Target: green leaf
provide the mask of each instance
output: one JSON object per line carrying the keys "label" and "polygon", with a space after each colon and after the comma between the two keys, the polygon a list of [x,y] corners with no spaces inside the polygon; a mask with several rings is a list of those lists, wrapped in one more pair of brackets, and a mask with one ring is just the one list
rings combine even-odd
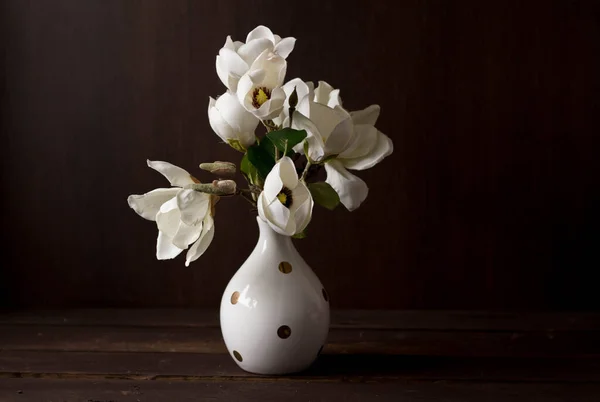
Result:
{"label": "green leaf", "polygon": [[275,131],[269,132],[266,136],[269,138],[273,145],[275,145],[282,155],[287,149],[288,155],[292,149],[292,148],[301,142],[306,138],[307,134],[305,130],[297,130],[289,128],[285,128]]}
{"label": "green leaf", "polygon": [[262,186],[262,181],[259,176],[258,172],[255,166],[249,161],[248,154],[245,154],[241,161],[240,166],[240,170],[246,178],[249,183],[259,186]]}
{"label": "green leaf", "polygon": [[295,234],[292,236],[290,237],[297,239],[303,239],[307,237],[306,230],[305,228],[305,230],[299,233]]}
{"label": "green leaf", "polygon": [[274,151],[273,143],[266,137],[260,141],[260,144],[256,144],[248,148],[247,155],[249,161],[256,169],[260,178],[265,179],[269,172],[271,171],[275,164]]}
{"label": "green leaf", "polygon": [[332,210],[336,208],[340,202],[339,197],[335,190],[326,182],[319,182],[315,183],[308,183],[308,187],[314,201],[318,204],[330,210]]}

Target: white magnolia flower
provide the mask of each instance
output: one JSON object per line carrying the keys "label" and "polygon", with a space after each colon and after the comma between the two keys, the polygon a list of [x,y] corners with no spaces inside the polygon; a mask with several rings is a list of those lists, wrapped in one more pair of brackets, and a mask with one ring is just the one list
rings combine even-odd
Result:
{"label": "white magnolia flower", "polygon": [[255,132],[256,128],[260,121],[251,113],[246,110],[239,102],[237,96],[229,91],[227,91],[216,99],[209,97],[208,115],[210,124],[213,130],[217,135],[231,146],[236,149],[243,152],[256,142]]}
{"label": "white magnolia flower", "polygon": [[302,232],[310,221],[314,203],[311,194],[303,181],[299,180],[294,164],[290,158],[286,156],[280,159],[265,179],[264,188],[257,201],[258,212],[260,217],[269,224],[271,228],[280,234],[290,236]]}
{"label": "white magnolia flower", "polygon": [[292,37],[284,38],[274,34],[270,29],[264,26],[258,26],[247,35],[246,42],[234,41],[228,35],[225,45],[220,50],[216,60],[216,70],[219,77],[226,87],[236,93],[239,80],[251,67],[258,56],[266,50],[279,56],[286,59],[293,49],[295,44],[296,39]]}
{"label": "white magnolia flower", "polygon": [[350,211],[356,209],[366,198],[368,194],[368,187],[364,181],[350,173],[346,169],[362,170],[367,169],[378,163],[393,152],[393,144],[389,137],[377,130],[374,126],[379,115],[380,109],[378,105],[373,105],[363,110],[354,112],[347,112],[341,105],[339,90],[333,88],[325,82],[320,82],[312,100],[308,97],[304,98],[297,108],[293,121],[294,128],[306,130],[308,135],[306,140],[309,150],[309,157],[316,162],[325,161],[325,167],[327,174],[326,182],[330,184],[338,194],[343,205]]}
{"label": "white magnolia flower", "polygon": [[359,207],[366,198],[368,193],[368,188],[365,182],[345,169],[363,170],[371,168],[393,152],[393,144],[390,138],[378,130],[374,126],[379,115],[380,109],[379,105],[372,105],[363,110],[350,113],[353,124],[353,136],[344,151],[338,154],[336,158],[329,161],[325,164],[327,175],[326,182],[330,184],[338,194],[343,205],[351,211]]}
{"label": "white magnolia flower", "polygon": [[238,99],[244,108],[262,120],[272,119],[280,114],[286,97],[285,93],[281,87],[286,74],[287,64],[284,58],[266,50],[257,57],[249,71],[240,78],[237,88],[237,93]]}
{"label": "white magnolia flower", "polygon": [[214,223],[212,211],[216,197],[183,187],[198,181],[183,169],[166,162],[158,161],[147,161],[148,166],[165,176],[174,188],[159,188],[142,195],[129,195],[128,204],[137,214],[146,219],[156,222],[159,231],[156,248],[156,255],[158,260],[172,259],[179,255],[183,250],[188,249],[186,260],[186,266],[200,257],[206,250],[214,238]]}

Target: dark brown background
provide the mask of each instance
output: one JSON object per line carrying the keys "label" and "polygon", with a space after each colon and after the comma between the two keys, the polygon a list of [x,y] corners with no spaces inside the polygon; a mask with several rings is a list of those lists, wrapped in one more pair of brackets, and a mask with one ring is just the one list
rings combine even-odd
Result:
{"label": "dark brown background", "polygon": [[336,308],[597,309],[600,305],[594,276],[599,267],[598,158],[600,67],[600,17],[598,3],[579,1],[366,1],[294,1],[38,1],[6,0],[3,5],[3,65],[1,164],[2,267],[0,271],[0,304],[25,306],[138,307],[174,306],[217,307],[225,284],[255,245],[257,230],[244,200],[223,200],[218,207],[216,238],[207,254],[187,269],[182,258],[162,263],[154,259],[156,227],[127,208],[126,196],[166,185],[164,178],[146,167],[145,158],[171,161],[208,180],[196,167],[202,161],[239,158],[239,154],[217,141],[207,122],[208,95],[217,96],[224,90],[214,71],[214,58],[228,33],[242,41],[249,30],[262,22],[281,35],[298,37],[297,47],[289,58],[288,78],[323,79],[340,88],[346,105],[353,110],[377,102],[383,107],[378,127],[395,141],[395,153],[375,168],[360,173],[372,190],[364,206],[355,212],[316,210],[309,238],[296,244],[323,281]]}

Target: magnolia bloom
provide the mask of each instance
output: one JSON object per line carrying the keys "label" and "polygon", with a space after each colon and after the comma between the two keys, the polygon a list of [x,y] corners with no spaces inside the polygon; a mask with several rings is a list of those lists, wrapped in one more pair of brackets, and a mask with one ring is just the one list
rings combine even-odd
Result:
{"label": "magnolia bloom", "polygon": [[294,164],[290,158],[286,156],[280,159],[265,179],[264,189],[258,197],[257,204],[259,216],[275,231],[283,235],[291,236],[304,230],[310,221],[314,203],[311,194],[303,181],[299,180]]}
{"label": "magnolia bloom", "polygon": [[308,135],[306,141],[309,149],[308,156],[313,161],[324,162],[327,175],[326,182],[330,184],[338,194],[343,205],[350,211],[358,208],[368,195],[368,187],[363,180],[347,171],[347,169],[362,170],[367,169],[378,163],[393,152],[393,144],[389,137],[379,131],[374,127],[380,112],[379,106],[373,105],[361,111],[349,112],[342,108],[338,90],[333,88],[325,82],[320,82],[314,93],[314,98],[306,97],[300,102],[294,115],[293,124],[294,128],[306,130]]}
{"label": "magnolia bloom", "polygon": [[345,169],[363,170],[371,168],[393,152],[393,144],[390,138],[378,130],[374,126],[379,115],[380,109],[379,105],[372,105],[363,110],[350,113],[353,125],[353,136],[346,148],[333,159],[324,164],[327,174],[326,182],[330,184],[338,194],[343,205],[351,211],[359,207],[368,195],[368,187],[364,181]]}
{"label": "magnolia bloom", "polygon": [[246,110],[239,102],[237,96],[231,92],[227,91],[215,100],[211,96],[209,99],[208,113],[210,126],[217,135],[235,149],[243,152],[256,142],[255,132],[256,128],[260,121],[251,113]]}
{"label": "magnolia bloom", "polygon": [[187,266],[201,256],[212,242],[214,235],[213,207],[218,198],[214,196],[189,189],[182,188],[188,185],[198,183],[196,179],[183,169],[166,162],[158,161],[147,161],[148,165],[168,179],[173,188],[159,188],[142,195],[129,195],[128,200],[129,206],[139,215],[148,220],[155,221],[159,231],[156,248],[156,256],[158,260],[172,259],[179,255],[183,250],[188,249],[185,265]]}
{"label": "magnolia bloom", "polygon": [[268,51],[286,59],[293,49],[295,44],[296,39],[292,37],[282,39],[280,36],[273,34],[271,30],[264,26],[259,26],[247,35],[246,42],[234,41],[228,36],[224,45],[216,59],[216,70],[219,77],[225,86],[234,93],[237,89],[238,83],[240,79],[251,67],[258,56],[265,51]]}
{"label": "magnolia bloom", "polygon": [[287,66],[286,60],[268,50],[266,50],[257,57],[249,71],[240,78],[237,89],[237,93],[238,99],[244,108],[262,120],[266,120],[271,119],[279,115],[282,109],[286,96],[281,86],[285,77]]}

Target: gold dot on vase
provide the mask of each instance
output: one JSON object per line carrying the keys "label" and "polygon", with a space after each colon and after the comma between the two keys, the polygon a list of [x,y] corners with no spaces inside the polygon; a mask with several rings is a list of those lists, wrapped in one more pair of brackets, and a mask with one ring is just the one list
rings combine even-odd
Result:
{"label": "gold dot on vase", "polygon": [[235,358],[236,359],[240,362],[244,361],[243,360],[242,356],[241,355],[238,351],[234,350],[233,353],[233,354]]}
{"label": "gold dot on vase", "polygon": [[287,274],[291,272],[292,270],[292,266],[289,262],[285,261],[281,262],[280,262],[278,266],[279,271],[285,274]]}
{"label": "gold dot on vase", "polygon": [[238,291],[234,291],[231,297],[231,303],[235,305],[238,302],[240,294]]}
{"label": "gold dot on vase", "polygon": [[291,330],[288,326],[284,325],[278,328],[277,333],[278,336],[283,339],[287,339],[291,334]]}
{"label": "gold dot on vase", "polygon": [[322,294],[325,300],[325,301],[329,301],[329,298],[327,293],[325,289],[323,287],[322,290]]}

